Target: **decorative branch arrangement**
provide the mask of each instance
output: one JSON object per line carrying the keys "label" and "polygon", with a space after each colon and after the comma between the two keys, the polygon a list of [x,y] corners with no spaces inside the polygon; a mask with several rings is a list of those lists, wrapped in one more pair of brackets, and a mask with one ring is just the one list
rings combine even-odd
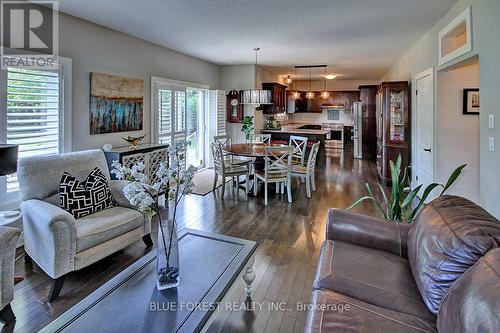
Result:
{"label": "decorative branch arrangement", "polygon": [[[176,263],[177,267],[171,263],[173,242],[177,245],[176,228],[176,217],[177,207],[183,196],[192,192],[194,185],[193,178],[197,169],[191,165],[185,170],[182,163],[185,158],[185,153],[187,145],[186,141],[182,140],[169,146],[168,150],[169,156],[169,163],[161,163],[154,180],[149,180],[144,171],[145,166],[142,162],[138,162],[130,168],[126,167],[115,161],[112,164],[113,169],[111,172],[115,174],[118,179],[124,179],[130,181],[123,189],[124,195],[131,204],[141,211],[150,219],[157,215],[159,223],[159,232],[162,244],[158,244],[158,257],[163,254],[167,266],[159,270],[157,276],[158,289],[164,289],[169,288],[178,284],[178,263]],[[170,204],[169,206],[173,211],[170,219],[166,221],[167,225],[162,220],[158,201],[160,193],[166,193],[167,199]],[[163,288],[160,286],[167,286]]]}

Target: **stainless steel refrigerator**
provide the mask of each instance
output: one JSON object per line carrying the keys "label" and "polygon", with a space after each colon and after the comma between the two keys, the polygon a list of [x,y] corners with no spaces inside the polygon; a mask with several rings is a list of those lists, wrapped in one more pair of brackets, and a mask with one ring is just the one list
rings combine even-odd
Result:
{"label": "stainless steel refrigerator", "polygon": [[362,159],[362,102],[354,102],[352,107],[353,115],[354,131],[353,135],[354,147],[354,158]]}

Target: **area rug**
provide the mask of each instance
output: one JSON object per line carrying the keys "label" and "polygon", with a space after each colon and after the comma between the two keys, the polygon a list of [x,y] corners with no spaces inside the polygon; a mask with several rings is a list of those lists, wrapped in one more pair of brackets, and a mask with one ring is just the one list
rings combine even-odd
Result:
{"label": "area rug", "polygon": [[[215,175],[215,171],[212,169],[203,169],[195,174],[194,179],[194,185],[195,183],[194,189],[192,193],[203,196],[213,191],[213,183]],[[220,187],[222,183],[222,178],[218,177],[217,185],[216,188]],[[231,180],[228,177],[226,181]]]}

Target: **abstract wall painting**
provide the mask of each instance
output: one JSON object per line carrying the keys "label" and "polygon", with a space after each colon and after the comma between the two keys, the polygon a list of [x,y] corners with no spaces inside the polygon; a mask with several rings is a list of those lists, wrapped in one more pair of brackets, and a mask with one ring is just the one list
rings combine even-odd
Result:
{"label": "abstract wall painting", "polygon": [[90,109],[90,135],[118,132],[133,131],[143,130],[143,101],[144,81],[140,79],[130,78],[102,73],[92,72],[90,75],[91,86]]}

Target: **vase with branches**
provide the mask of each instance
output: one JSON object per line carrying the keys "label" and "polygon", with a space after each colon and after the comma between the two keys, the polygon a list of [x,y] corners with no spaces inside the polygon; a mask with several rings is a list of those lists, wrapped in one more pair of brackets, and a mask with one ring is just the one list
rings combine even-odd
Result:
{"label": "vase with branches", "polygon": [[[183,165],[187,143],[183,141],[178,141],[169,146],[168,150],[169,162],[161,162],[153,180],[149,179],[145,172],[145,165],[140,161],[129,167],[124,166],[116,161],[112,162],[113,172],[118,179],[124,179],[130,181],[123,189],[124,195],[131,204],[145,214],[146,218],[150,219],[157,218],[158,222],[157,261],[156,275],[157,289],[162,290],[175,287],[179,284],[179,261],[176,214],[178,205],[184,195],[191,193],[194,187],[193,177],[197,169],[191,164],[186,170]],[[161,194],[165,194],[168,202],[168,217],[165,222],[162,218],[160,212],[159,198]]]}
{"label": "vase with branches", "polygon": [[443,195],[455,182],[467,164],[462,165],[455,169],[447,180],[446,184],[432,183],[425,188],[420,197],[419,194],[423,186],[422,184],[416,187],[412,190],[407,191],[406,188],[408,181],[408,172],[406,167],[402,176],[401,174],[402,170],[401,165],[401,155],[399,155],[395,163],[390,160],[391,180],[392,183],[389,196],[387,196],[383,187],[377,183],[383,201],[378,200],[368,183],[364,184],[367,190],[367,195],[361,197],[348,207],[348,211],[365,201],[372,202],[374,206],[381,214],[385,219],[399,222],[412,223],[415,219],[418,213],[423,207],[425,202],[434,190],[441,188],[441,192],[437,196]]}

